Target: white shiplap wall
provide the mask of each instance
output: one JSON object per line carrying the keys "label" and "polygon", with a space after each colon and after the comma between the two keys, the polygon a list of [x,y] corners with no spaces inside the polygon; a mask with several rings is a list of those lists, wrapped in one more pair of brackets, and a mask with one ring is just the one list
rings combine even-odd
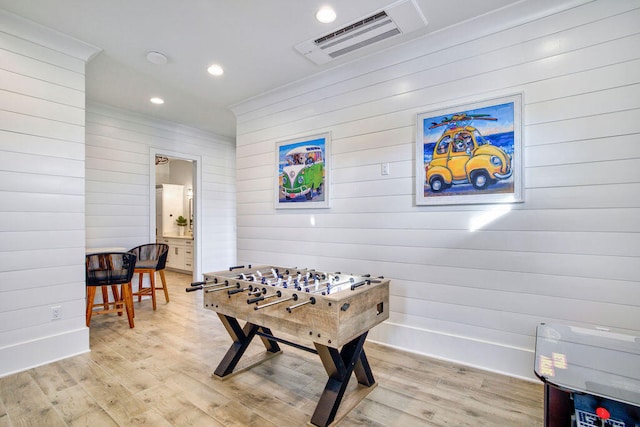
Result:
{"label": "white shiplap wall", "polygon": [[86,124],[86,235],[87,247],[125,247],[130,248],[155,240],[150,231],[150,166],[152,149],[162,153],[176,153],[196,158],[202,182],[199,193],[201,229],[196,244],[201,262],[199,270],[203,272],[225,269],[236,262],[235,226],[236,222],[235,199],[235,142],[230,139],[181,125],[157,120],[130,112],[102,105],[89,103],[87,107]]}
{"label": "white shiplap wall", "polygon": [[[371,338],[390,345],[521,377],[532,378],[535,327],[542,320],[604,326],[640,334],[640,24],[640,0],[564,1],[528,1],[321,74],[235,106],[237,118],[238,262],[267,263],[383,275],[392,279],[390,320],[372,331]],[[512,211],[479,231],[468,232],[469,222],[490,206],[414,206],[414,149],[416,113],[517,92],[524,92],[525,203],[514,205]],[[328,131],[332,132],[332,208],[327,210],[274,210],[275,141]],[[380,164],[389,161],[392,174],[381,177]]]}
{"label": "white shiplap wall", "polygon": [[[84,205],[85,125],[84,118],[85,96],[85,63],[97,49],[0,10],[0,376],[87,351],[89,347],[88,330],[85,326],[84,305],[85,292],[84,277]],[[60,306],[61,320],[51,320],[51,306]]]}

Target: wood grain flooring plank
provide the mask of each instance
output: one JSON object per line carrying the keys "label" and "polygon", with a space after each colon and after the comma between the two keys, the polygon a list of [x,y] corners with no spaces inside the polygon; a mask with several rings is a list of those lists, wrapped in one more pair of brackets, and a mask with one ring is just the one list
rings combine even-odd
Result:
{"label": "wood grain flooring plank", "polygon": [[231,427],[244,427],[248,426],[255,427],[277,427],[281,425],[280,423],[273,423],[262,417],[260,413],[253,410],[249,407],[243,405],[236,401],[231,401],[216,409],[213,414],[216,420],[219,420],[224,426]]}
{"label": "wood grain flooring plank", "polygon": [[148,408],[151,408],[157,412],[170,424],[176,426],[224,426],[223,423],[218,422],[206,413],[197,407],[185,397],[181,395],[179,390],[171,389],[163,384],[159,384],[152,388],[144,390],[138,393],[137,396]]}
{"label": "wood grain flooring plank", "polygon": [[206,384],[198,381],[188,375],[181,373],[177,373],[166,379],[163,383],[166,387],[177,392],[195,406],[204,412],[211,415],[219,407],[228,403],[232,400],[223,389],[219,389],[214,385],[216,380],[212,378],[210,384]]}
{"label": "wood grain flooring plank", "polygon": [[[419,417],[414,416],[407,412],[401,407],[398,408],[365,399],[352,412],[352,413],[365,415],[367,418],[385,426],[426,426],[429,420]],[[345,417],[344,422],[348,423],[350,416],[350,414]]]}
{"label": "wood grain flooring plank", "polygon": [[76,386],[77,382],[58,364],[49,364],[43,366],[37,367],[28,371],[34,381],[40,388],[45,395],[50,399],[57,395],[57,393],[68,388]]}
{"label": "wood grain flooring plank", "polygon": [[66,425],[63,419],[57,412],[49,400],[32,378],[28,371],[16,374],[0,379],[0,396],[1,397],[11,421],[14,426],[31,426],[35,425],[60,426]]}
{"label": "wood grain flooring plank", "polygon": [[2,398],[0,398],[0,427],[12,427],[13,424],[11,422],[9,418],[9,416],[3,402]]}
{"label": "wood grain flooring plank", "polygon": [[88,414],[97,411],[101,409],[100,405],[79,385],[75,385],[58,391],[49,396],[52,404],[58,413],[59,413],[66,423],[70,424],[79,419],[81,419]]}

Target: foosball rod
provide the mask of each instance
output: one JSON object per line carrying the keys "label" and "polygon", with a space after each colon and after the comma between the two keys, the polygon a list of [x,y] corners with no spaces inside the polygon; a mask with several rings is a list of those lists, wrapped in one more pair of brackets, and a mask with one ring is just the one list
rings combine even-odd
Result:
{"label": "foosball rod", "polygon": [[214,288],[209,288],[204,290],[205,293],[215,292],[224,290],[236,288],[240,288],[240,284],[238,283],[234,284],[236,285],[232,285]]}
{"label": "foosball rod", "polygon": [[257,287],[255,289],[247,294],[250,296],[256,296],[262,294],[266,294],[267,290],[265,287],[261,288],[261,289]]}
{"label": "foosball rod", "polygon": [[196,291],[201,289],[205,289],[217,286],[226,285],[228,285],[228,281],[223,282],[225,284],[217,283],[217,279],[214,283],[210,284],[210,283],[206,281],[196,282],[192,282],[190,287],[185,289],[186,292],[191,292]]}
{"label": "foosball rod", "polygon": [[247,300],[247,304],[251,304],[260,302],[261,301],[275,297],[281,297],[282,295],[281,291],[279,289],[277,292],[271,295],[259,296],[260,297],[251,298]]}
{"label": "foosball rod", "polygon": [[309,298],[309,300],[290,306],[286,308],[287,312],[290,313],[295,309],[303,306],[309,304],[314,305],[316,302],[315,296],[314,298],[313,296]]}
{"label": "foosball rod", "polygon": [[[305,284],[304,282],[298,282],[297,279],[293,279],[293,276],[289,276],[285,281],[282,277],[279,277],[277,281],[273,283],[269,280],[262,283],[268,286],[282,288],[286,289],[290,286],[294,287],[297,290],[302,291],[303,288],[308,289],[314,285]],[[316,287],[320,285],[329,282],[322,282],[315,285]],[[294,281],[292,284],[292,279]]]}
{"label": "foosball rod", "polygon": [[253,285],[246,286],[248,287],[237,289],[232,289],[228,290],[228,295],[232,295],[243,292],[248,291],[246,290],[253,291]]}
{"label": "foosball rod", "polygon": [[292,296],[278,300],[268,303],[262,305],[258,305],[254,306],[254,310],[257,310],[265,308],[291,300],[295,301],[299,300],[297,294],[292,294]]}

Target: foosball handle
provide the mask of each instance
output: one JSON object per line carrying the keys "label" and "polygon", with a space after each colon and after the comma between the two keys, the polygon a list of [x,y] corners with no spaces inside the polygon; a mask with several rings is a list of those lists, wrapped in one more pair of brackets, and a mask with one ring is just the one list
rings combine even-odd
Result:
{"label": "foosball handle", "polygon": [[247,304],[251,304],[256,303],[260,301],[264,300],[264,296],[260,296],[260,297],[251,298],[247,300]]}
{"label": "foosball handle", "polygon": [[362,281],[351,285],[351,289],[352,291],[359,287],[365,285],[365,284],[369,284],[372,282],[369,280],[364,280]]}
{"label": "foosball handle", "polygon": [[228,295],[233,295],[238,293],[243,292],[247,289],[243,288],[239,288],[241,289],[234,289],[228,290]]}
{"label": "foosball handle", "polygon": [[191,292],[203,289],[204,282],[196,282],[191,285],[191,287],[185,288],[186,293],[187,292]]}
{"label": "foosball handle", "polygon": [[[237,266],[229,267],[229,271],[233,271],[235,269],[241,269],[245,267],[244,265],[241,265]],[[249,265],[248,268],[251,268],[251,265]]]}

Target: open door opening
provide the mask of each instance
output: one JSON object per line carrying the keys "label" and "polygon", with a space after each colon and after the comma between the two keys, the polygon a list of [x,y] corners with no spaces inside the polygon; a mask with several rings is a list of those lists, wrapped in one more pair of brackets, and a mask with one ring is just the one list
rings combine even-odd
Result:
{"label": "open door opening", "polygon": [[169,244],[169,251],[166,267],[171,270],[192,275],[193,280],[200,276],[198,259],[199,249],[199,217],[197,213],[200,177],[198,159],[192,156],[152,150],[152,171],[150,171],[150,223],[150,237],[159,243]]}

